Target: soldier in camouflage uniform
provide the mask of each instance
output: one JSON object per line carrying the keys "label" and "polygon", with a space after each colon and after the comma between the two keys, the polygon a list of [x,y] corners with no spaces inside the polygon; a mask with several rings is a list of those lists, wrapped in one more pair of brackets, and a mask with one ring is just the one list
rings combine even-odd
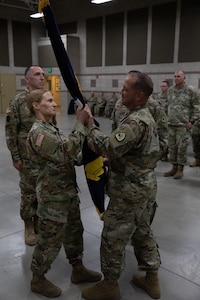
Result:
{"label": "soldier in camouflage uniform", "polygon": [[43,70],[38,66],[30,66],[25,71],[25,79],[27,83],[27,87],[26,90],[16,95],[10,102],[6,112],[6,117],[5,132],[7,145],[12,157],[14,167],[19,171],[20,179],[21,198],[20,209],[20,215],[25,224],[25,243],[28,245],[35,245],[36,241],[36,238],[34,230],[34,220],[36,216],[37,203],[35,187],[36,183],[36,176],[34,166],[30,162],[27,156],[26,145],[26,141],[27,135],[34,121],[34,116],[31,117],[27,106],[27,95],[33,90],[40,88],[44,88],[45,79]]}
{"label": "soldier in camouflage uniform", "polygon": [[104,116],[104,112],[106,104],[106,100],[104,96],[104,94],[105,93],[101,92],[100,97],[99,95],[96,99],[96,102],[94,108],[94,115],[97,116]]}
{"label": "soldier in camouflage uniform", "polygon": [[[147,102],[147,106],[149,109],[155,121],[156,121],[158,134],[159,138],[160,152],[160,159],[164,156],[167,151],[168,145],[168,131],[167,118],[163,108],[162,107],[158,101],[156,100],[151,96],[150,96]],[[120,98],[116,103],[112,115],[112,131],[113,131],[119,126],[120,122],[125,116],[125,115],[129,113],[129,109],[124,105],[122,103],[122,99]]]}
{"label": "soldier in camouflage uniform", "polygon": [[[163,108],[166,115],[167,118],[168,112],[168,105],[167,96],[167,92],[170,86],[170,85],[168,80],[163,80],[161,83],[161,93],[157,94],[155,98],[160,104],[162,108]],[[162,159],[162,161],[168,161],[168,154],[169,152],[167,147],[167,150],[165,154]]]}
{"label": "soldier in camouflage uniform", "polygon": [[187,159],[187,148],[191,138],[191,132],[192,124],[199,118],[200,108],[200,98],[196,90],[192,87],[188,86],[185,82],[185,77],[184,72],[180,70],[175,72],[174,76],[175,86],[170,87],[167,94],[168,106],[168,120],[169,144],[168,142],[169,150],[170,160],[173,164],[172,169],[164,174],[165,177],[174,176],[174,179],[179,179],[183,177],[183,172]]}
{"label": "soldier in camouflage uniform", "polygon": [[115,92],[113,92],[111,98],[112,99],[108,99],[105,107],[105,117],[110,118],[111,118],[113,110],[115,106],[115,104],[117,100],[117,95],[116,97]]}
{"label": "soldier in camouflage uniform", "polygon": [[111,127],[112,125],[112,131],[114,131],[119,126],[120,122],[125,116],[125,115],[129,113],[129,109],[124,105],[122,104],[122,100],[121,98],[117,100],[114,108],[112,112],[111,118],[112,122]]}
{"label": "soldier in camouflage uniform", "polygon": [[95,111],[94,111],[96,103],[97,97],[93,91],[91,92],[91,96],[88,98],[87,103],[93,115],[94,115]]}
{"label": "soldier in camouflage uniform", "polygon": [[166,115],[168,114],[168,107],[167,92],[170,86],[169,81],[167,80],[163,80],[161,83],[161,92],[156,95],[155,99],[158,101],[159,101],[160,105],[162,106],[164,110]]}
{"label": "soldier in camouflage uniform", "polygon": [[84,111],[77,111],[77,121],[72,132],[66,138],[50,121],[52,117],[56,115],[56,104],[51,93],[44,90],[36,90],[29,94],[28,105],[31,113],[35,115],[36,119],[28,135],[27,142],[27,149],[31,160],[36,166],[38,171],[38,175],[36,187],[38,203],[37,214],[39,218],[38,235],[37,243],[34,250],[32,259],[31,268],[33,275],[31,282],[31,290],[47,297],[58,297],[61,293],[61,289],[46,279],[44,275],[48,270],[58,254],[62,244],[63,244],[67,257],[73,269],[71,279],[72,283],[88,282],[95,282],[101,280],[101,274],[85,268],[82,262],[83,250],[83,227],[80,216],[79,200],[74,163],[76,158],[82,149],[83,144],[87,131],[84,125],[83,116],[88,114]]}
{"label": "soldier in camouflage uniform", "polygon": [[160,104],[159,101],[150,96],[147,102],[147,106],[149,109],[157,125],[157,129],[158,133],[160,150],[160,159],[162,159],[166,154],[168,150],[168,130],[167,117],[163,108]]}
{"label": "soldier in camouflage uniform", "polygon": [[191,130],[192,138],[193,150],[195,159],[196,160],[191,163],[190,162],[190,167],[193,167],[200,166],[200,117],[199,119],[195,121],[193,126],[192,127],[192,132]]}
{"label": "soldier in camouflage uniform", "polygon": [[[94,286],[83,288],[82,295],[85,299],[92,300],[120,300],[120,294],[118,281],[125,265],[125,248],[130,238],[134,248],[135,254],[138,262],[139,270],[147,272],[145,276],[138,274],[133,276],[132,282],[144,290],[153,298],[158,299],[160,296],[160,290],[158,276],[158,269],[160,265],[160,257],[157,244],[152,232],[150,225],[151,219],[149,212],[152,205],[155,201],[157,190],[157,183],[154,169],[159,156],[159,144],[156,126],[155,122],[146,105],[148,98],[151,94],[153,89],[153,84],[150,78],[146,75],[136,71],[127,73],[122,91],[122,103],[129,109],[129,113],[121,121],[117,129],[113,131],[110,137],[102,133],[99,128],[95,126],[92,118],[90,118],[87,125],[89,129],[88,138],[88,145],[95,151],[108,158],[109,167],[108,174],[108,194],[110,198],[109,205],[103,217],[104,225],[102,236],[100,254],[101,252],[101,268],[104,275],[104,280]],[[136,233],[138,227],[142,227],[142,224],[146,224],[143,227],[143,240]]]}

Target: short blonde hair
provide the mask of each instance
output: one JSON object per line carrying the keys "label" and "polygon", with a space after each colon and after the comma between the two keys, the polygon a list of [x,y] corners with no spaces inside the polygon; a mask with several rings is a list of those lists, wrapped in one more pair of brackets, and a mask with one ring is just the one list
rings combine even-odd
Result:
{"label": "short blonde hair", "polygon": [[44,89],[37,89],[32,91],[31,91],[27,98],[27,106],[31,113],[31,114],[35,114],[33,107],[33,103],[35,102],[40,103],[44,94],[48,91]]}

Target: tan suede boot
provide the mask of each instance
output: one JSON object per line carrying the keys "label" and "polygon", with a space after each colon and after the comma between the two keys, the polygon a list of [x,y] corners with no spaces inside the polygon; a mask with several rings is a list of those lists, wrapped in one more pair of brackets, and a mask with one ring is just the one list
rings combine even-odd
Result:
{"label": "tan suede boot", "polygon": [[184,166],[182,165],[178,165],[178,169],[175,175],[174,174],[174,179],[181,179],[183,176],[183,172]]}
{"label": "tan suede boot", "polygon": [[173,168],[169,171],[164,173],[164,177],[168,177],[173,176],[175,175],[178,169],[178,165],[177,164],[173,164],[172,167]]}
{"label": "tan suede boot", "polygon": [[37,240],[36,239],[35,233],[34,230],[34,223],[32,219],[30,218],[31,219],[24,220],[25,228],[25,243],[30,246],[31,246],[35,245]]}
{"label": "tan suede boot", "polygon": [[200,166],[200,159],[196,159],[194,162],[190,163],[190,165],[188,166],[193,167]]}
{"label": "tan suede boot", "polygon": [[44,275],[39,276],[33,275],[33,277],[31,281],[31,291],[35,293],[38,293],[42,295],[47,297],[52,298],[60,296],[62,292],[60,288],[56,286],[45,278]]}
{"label": "tan suede boot", "polygon": [[83,288],[82,293],[82,297],[88,300],[119,300],[120,298],[120,291],[119,286],[117,281],[112,282],[108,282],[108,281],[104,279],[104,280],[92,286]]}
{"label": "tan suede boot", "polygon": [[148,295],[154,299],[159,299],[160,297],[160,291],[159,282],[157,274],[157,272],[146,272],[146,276],[142,276],[141,274],[137,274],[133,276],[132,281],[135,285],[141,288],[146,291]]}
{"label": "tan suede boot", "polygon": [[88,269],[84,266],[81,260],[79,260],[75,263],[77,264],[72,265],[73,270],[72,271],[71,278],[71,282],[74,283],[91,282],[96,282],[101,280],[102,276],[102,274]]}

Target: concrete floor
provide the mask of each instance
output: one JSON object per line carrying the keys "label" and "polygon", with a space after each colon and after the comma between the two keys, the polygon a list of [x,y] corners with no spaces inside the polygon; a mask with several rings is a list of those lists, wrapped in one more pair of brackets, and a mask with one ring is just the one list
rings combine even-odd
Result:
{"label": "concrete floor", "polygon": [[[163,177],[163,173],[170,168],[170,163],[159,162],[156,169],[158,184],[158,192],[157,201],[159,206],[152,226],[160,248],[162,263],[159,273],[162,300],[200,300],[200,198],[199,194],[200,188],[200,167],[195,168],[185,167],[184,179],[178,180]],[[18,184],[19,180],[18,173],[12,166],[10,154],[6,147],[4,131],[5,114],[0,114],[0,203],[1,207],[0,214],[0,300],[25,300],[48,299],[30,291],[30,281],[31,277],[30,266],[33,248],[24,244],[24,227],[19,215],[20,192]],[[80,189],[81,213],[85,230],[84,235],[85,247],[84,262],[86,266],[98,271],[100,267],[99,256],[100,236],[102,228],[102,223],[99,219],[91,200],[86,184],[82,167],[77,167],[77,174],[78,184]],[[63,289],[63,293],[58,299],[76,300],[81,299],[81,289],[85,284],[75,285],[70,282],[71,267],[66,260],[63,248],[48,273],[47,277]],[[131,247],[128,244],[126,256],[126,267],[119,281],[121,292],[121,300],[146,300],[151,298],[137,287],[133,287],[130,283],[133,274],[137,272],[137,264]],[[71,129],[74,123],[74,116],[69,115],[58,112],[57,116],[59,127],[67,134]],[[109,135],[111,128],[111,120],[99,118],[102,130]],[[191,145],[188,150],[188,162],[193,161],[193,155]]]}

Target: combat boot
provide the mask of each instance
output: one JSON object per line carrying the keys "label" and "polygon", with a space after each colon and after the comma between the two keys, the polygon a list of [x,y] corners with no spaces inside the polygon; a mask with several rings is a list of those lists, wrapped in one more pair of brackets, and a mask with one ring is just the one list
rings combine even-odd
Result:
{"label": "combat boot", "polygon": [[52,298],[60,296],[62,292],[60,288],[56,286],[45,278],[44,275],[38,276],[37,276],[33,274],[33,277],[31,281],[31,290],[32,292],[40,294],[46,297]]}
{"label": "combat boot", "polygon": [[173,176],[175,175],[178,169],[178,165],[177,164],[173,164],[172,167],[173,168],[169,171],[164,173],[164,177],[168,177]]}
{"label": "combat boot", "polygon": [[37,240],[36,241],[36,237],[34,229],[34,224],[32,220],[32,218],[26,220],[24,220],[25,228],[25,243],[30,246],[31,246],[35,245]]}
{"label": "combat boot", "polygon": [[82,260],[77,260],[77,262],[76,263],[72,265],[73,270],[72,271],[71,278],[71,282],[74,283],[91,282],[96,282],[101,280],[102,276],[102,274],[88,269],[83,265]]}
{"label": "combat boot", "polygon": [[148,295],[154,299],[159,299],[160,297],[160,290],[158,277],[157,272],[146,272],[146,276],[143,276],[139,274],[134,275],[132,279],[132,283],[146,291]]}
{"label": "combat boot", "polygon": [[181,179],[183,176],[183,172],[184,166],[182,165],[178,165],[178,169],[175,175],[174,174],[174,179]]}
{"label": "combat boot", "polygon": [[194,162],[190,163],[190,167],[193,167],[200,166],[200,159],[196,159]]}
{"label": "combat boot", "polygon": [[119,300],[120,298],[120,291],[119,286],[117,281],[112,282],[108,282],[108,281],[104,279],[104,280],[92,286],[83,288],[82,293],[82,297],[88,300]]}

